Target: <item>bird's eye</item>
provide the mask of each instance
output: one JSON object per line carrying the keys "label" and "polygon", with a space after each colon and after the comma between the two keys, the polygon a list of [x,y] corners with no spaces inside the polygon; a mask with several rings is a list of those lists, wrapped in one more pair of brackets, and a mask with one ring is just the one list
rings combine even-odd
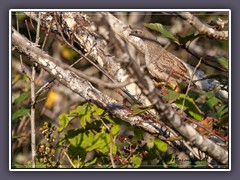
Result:
{"label": "bird's eye", "polygon": [[133,30],[133,33],[136,34],[140,34],[138,30]]}

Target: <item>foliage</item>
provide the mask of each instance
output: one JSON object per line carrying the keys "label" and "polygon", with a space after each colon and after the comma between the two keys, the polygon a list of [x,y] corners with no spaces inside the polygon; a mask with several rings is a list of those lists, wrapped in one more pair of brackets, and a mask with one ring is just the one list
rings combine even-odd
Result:
{"label": "foliage", "polygon": [[28,115],[30,111],[30,109],[27,109],[23,108],[21,109],[20,109],[13,113],[12,118],[12,120],[15,120],[20,117],[27,116],[28,116]]}
{"label": "foliage", "polygon": [[[146,133],[140,129],[130,126],[113,116],[107,113],[96,105],[91,103],[85,103],[84,105],[78,106],[67,114],[61,114],[59,117],[57,132],[61,134],[61,137],[57,144],[58,149],[64,147],[68,147],[67,152],[71,162],[75,168],[88,168],[93,167],[97,168],[112,167],[111,158],[113,158],[115,164],[120,168],[128,167],[129,168],[140,168],[145,161],[147,156],[147,161],[149,165],[152,164],[154,159],[158,158],[158,163],[159,167],[163,161],[162,157],[154,154],[162,154],[167,151],[168,147],[166,143],[149,135],[152,138],[144,139]],[[79,127],[72,128],[68,128],[70,122],[76,120],[77,118],[79,122]],[[120,133],[121,126],[125,126],[127,132],[130,132],[134,135],[128,135]],[[89,154],[94,154],[90,159]],[[108,129],[109,126],[110,132]]]}

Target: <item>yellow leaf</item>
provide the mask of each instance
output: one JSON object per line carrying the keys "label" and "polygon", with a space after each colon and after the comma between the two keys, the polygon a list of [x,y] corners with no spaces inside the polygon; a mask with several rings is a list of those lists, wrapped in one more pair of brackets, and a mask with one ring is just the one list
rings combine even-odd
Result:
{"label": "yellow leaf", "polygon": [[52,90],[49,92],[49,93],[48,97],[46,101],[45,106],[46,107],[49,109],[51,109],[53,105],[56,101],[58,96],[58,94]]}

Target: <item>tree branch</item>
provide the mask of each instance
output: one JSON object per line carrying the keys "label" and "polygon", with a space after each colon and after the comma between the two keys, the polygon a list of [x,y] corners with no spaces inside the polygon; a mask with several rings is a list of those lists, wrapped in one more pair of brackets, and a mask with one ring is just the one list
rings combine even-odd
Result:
{"label": "tree branch", "polygon": [[219,31],[212,29],[214,28],[209,27],[201,22],[199,19],[190,13],[188,12],[177,12],[177,13],[181,18],[185,20],[195,28],[200,34],[204,34],[211,38],[214,38],[220,40],[228,40],[228,31]]}

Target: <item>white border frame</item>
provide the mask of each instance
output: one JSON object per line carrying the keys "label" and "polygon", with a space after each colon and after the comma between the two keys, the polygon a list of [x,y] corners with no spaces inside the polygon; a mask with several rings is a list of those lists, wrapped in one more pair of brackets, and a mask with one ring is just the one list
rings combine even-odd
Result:
{"label": "white border frame", "polygon": [[[10,9],[9,12],[9,171],[231,171],[231,10],[229,9],[63,9]],[[12,104],[11,83],[11,73],[12,75],[11,68],[12,53],[11,50],[12,44],[11,39],[11,35],[12,17],[11,19],[12,12],[16,12],[14,11],[23,12],[38,11],[47,12],[49,11],[54,12],[61,11],[65,12],[70,11],[74,12],[79,11],[86,12],[90,11],[97,12],[128,12],[132,11],[153,12],[158,12],[163,11],[167,12],[180,11],[185,11],[204,12],[206,11],[211,12],[228,12],[229,14],[229,35],[228,40],[229,48],[228,46],[229,52],[229,61],[228,65],[229,73],[229,90],[228,94],[229,100],[229,151],[229,168],[227,169],[63,169],[32,169],[28,168],[24,169],[12,169],[11,164],[12,166],[11,145],[12,138],[11,131],[11,118],[12,114],[11,109]]]}

